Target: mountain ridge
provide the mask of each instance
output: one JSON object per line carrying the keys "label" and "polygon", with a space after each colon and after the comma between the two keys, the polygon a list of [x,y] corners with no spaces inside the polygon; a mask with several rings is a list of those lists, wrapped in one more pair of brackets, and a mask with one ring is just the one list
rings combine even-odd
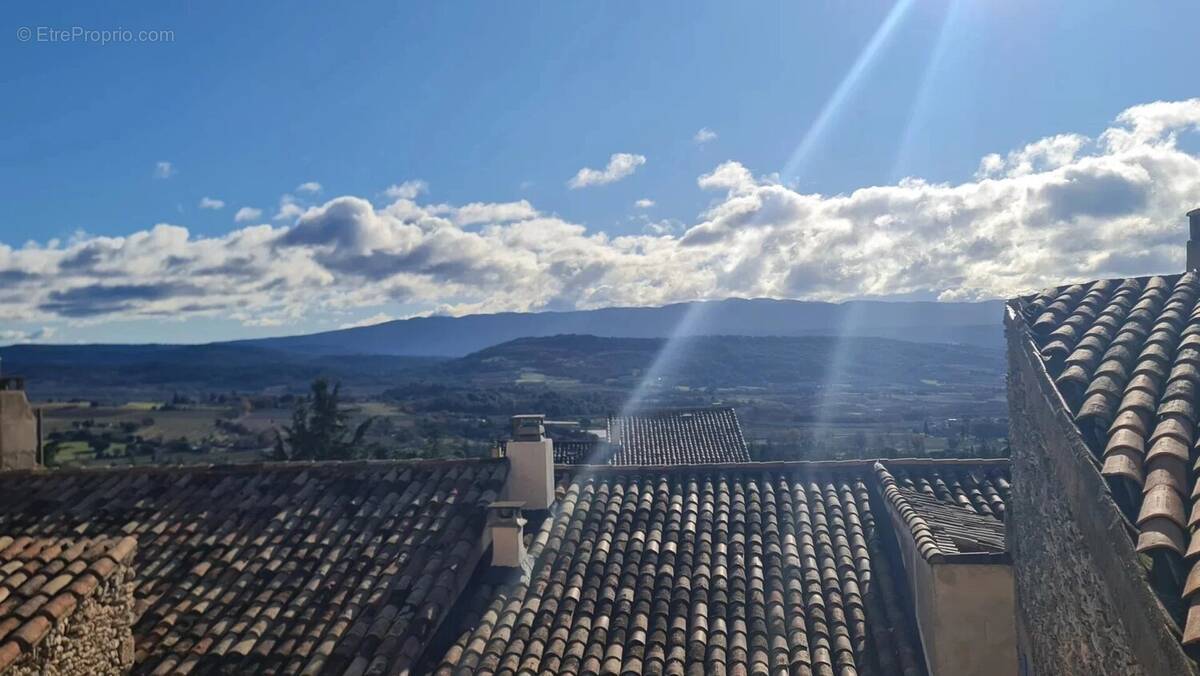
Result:
{"label": "mountain ridge", "polygon": [[309,354],[368,354],[406,356],[459,357],[518,338],[573,334],[620,338],[660,338],[709,335],[874,337],[928,343],[968,344],[998,349],[1004,344],[1001,323],[1003,301],[958,302],[865,300],[840,303],[769,299],[734,299],[699,301],[652,307],[620,307],[582,310],[420,317],[302,335],[223,341],[229,345],[250,345]]}

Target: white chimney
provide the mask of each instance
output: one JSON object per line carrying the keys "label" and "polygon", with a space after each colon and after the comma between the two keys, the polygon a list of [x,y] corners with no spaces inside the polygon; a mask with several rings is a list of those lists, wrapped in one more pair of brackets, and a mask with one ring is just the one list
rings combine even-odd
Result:
{"label": "white chimney", "polygon": [[488,520],[493,552],[492,563],[493,567],[514,568],[521,568],[525,560],[526,551],[525,549],[523,528],[526,522],[522,515],[523,501],[498,501],[489,505]]}
{"label": "white chimney", "polygon": [[1189,221],[1190,238],[1187,243],[1187,271],[1191,271],[1200,270],[1200,208],[1190,210],[1187,214]]}
{"label": "white chimney", "polygon": [[523,502],[526,509],[547,510],[554,502],[554,479],[553,442],[544,436],[544,415],[518,415],[511,418],[513,439],[506,444],[506,453],[510,466],[506,494],[507,500]]}

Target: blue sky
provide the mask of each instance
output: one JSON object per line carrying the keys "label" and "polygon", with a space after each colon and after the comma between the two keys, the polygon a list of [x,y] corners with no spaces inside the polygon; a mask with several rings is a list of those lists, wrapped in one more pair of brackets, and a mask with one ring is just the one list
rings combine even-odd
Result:
{"label": "blue sky", "polygon": [[[921,260],[883,279],[847,260],[826,265],[798,265],[799,255],[763,263],[756,251],[812,248],[812,228],[836,229],[846,213],[799,227],[805,196],[845,197],[870,186],[901,186],[904,176],[952,186],[981,182],[981,159],[1069,133],[1087,138],[1065,161],[1034,162],[1035,173],[1064,179],[1078,157],[1108,158],[1130,149],[1096,145],[1123,112],[1144,103],[1185,101],[1199,91],[1193,36],[1200,14],[1196,3],[924,1],[887,2],[689,3],[171,3],[8,5],[2,19],[0,99],[6,100],[0,164],[0,280],[42,289],[36,304],[0,297],[0,309],[15,318],[5,340],[202,340],[314,330],[409,314],[654,303],[726,295],[768,295],[833,299],[893,293],[941,298],[1001,295],[1043,276],[1096,273],[1170,261],[1161,233],[1147,235],[1141,256],[1058,272],[1043,268],[1009,278],[960,268],[933,278],[913,278]],[[146,270],[153,256],[188,258],[194,241],[224,237],[260,223],[274,229],[251,238],[263,248],[282,237],[310,248],[289,277],[261,261],[238,274],[287,294],[246,286],[214,294],[168,270]],[[710,243],[719,218],[768,206],[777,188],[801,200],[787,205],[792,238],[736,236],[746,259],[723,263],[712,254],[659,280],[649,255],[681,266],[697,252],[679,243]],[[171,30],[172,40],[158,43],[46,42],[46,29]],[[1108,217],[1157,219],[1181,210],[1193,187],[1189,184],[1146,198]],[[473,221],[450,210],[468,204],[521,204],[538,218]],[[584,167],[600,170],[620,152],[638,160],[612,182],[573,188],[567,184]],[[428,190],[405,194],[424,211],[379,216],[399,193],[385,190],[408,181],[423,181]],[[134,237],[160,223],[187,229],[161,235],[163,245],[133,254]],[[1183,114],[1180,137],[1153,140],[1190,159],[1195,121]],[[86,270],[68,249],[96,243],[115,258]],[[547,253],[528,239],[586,239],[572,250]],[[452,260],[440,247],[481,253],[470,261]],[[259,218],[233,219],[242,207],[262,210]],[[274,218],[287,194],[299,207]],[[510,262],[481,260],[512,247]],[[758,211],[754,221],[775,224],[776,213]],[[1082,210],[1056,222],[1100,217]],[[239,240],[214,257],[253,245]],[[342,227],[357,234],[318,239]]]}

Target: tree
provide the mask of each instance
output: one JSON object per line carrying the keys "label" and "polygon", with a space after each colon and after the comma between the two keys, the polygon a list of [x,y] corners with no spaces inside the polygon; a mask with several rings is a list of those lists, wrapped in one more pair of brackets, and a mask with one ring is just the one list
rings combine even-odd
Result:
{"label": "tree", "polygon": [[369,418],[361,423],[351,432],[349,428],[349,414],[339,406],[340,384],[330,385],[328,381],[322,378],[312,383],[310,396],[297,402],[293,411],[291,426],[283,426],[283,433],[276,431],[275,458],[279,460],[344,460],[356,457],[361,454],[363,440],[373,419]]}

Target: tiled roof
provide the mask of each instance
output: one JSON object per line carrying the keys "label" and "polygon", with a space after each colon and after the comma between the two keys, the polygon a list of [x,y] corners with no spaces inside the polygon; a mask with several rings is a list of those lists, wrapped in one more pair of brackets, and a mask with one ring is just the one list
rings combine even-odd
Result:
{"label": "tiled roof", "polygon": [[597,453],[605,446],[598,441],[556,440],[553,443],[554,460],[555,464],[606,464],[598,461]]}
{"label": "tiled roof", "polygon": [[0,533],[49,539],[136,536],[138,549],[134,569],[136,673],[246,672],[315,673],[399,673],[417,659],[471,575],[478,558],[486,505],[499,497],[508,463],[501,461],[305,463],[213,468],[170,468],[0,473]]}
{"label": "tiled roof", "polygon": [[[1003,514],[1003,502],[999,503],[1000,509],[982,499],[982,491],[974,489],[979,498],[976,502],[968,499],[965,491],[959,495],[961,501],[949,490],[941,492],[933,488],[944,481],[935,470],[932,482],[926,477],[902,483],[895,478],[882,462],[877,462],[875,468],[881,490],[890,510],[906,525],[921,555],[931,562],[994,562],[1007,561],[1004,523],[993,514]],[[923,484],[928,490],[920,490],[913,486]]]}
{"label": "tiled roof", "polygon": [[1200,486],[1194,473],[1200,385],[1200,280],[1194,272],[1180,275],[1110,280],[1055,288],[1017,300],[1017,307],[1030,327],[1031,337],[1079,429],[1114,488],[1115,497],[1138,527],[1137,551],[1171,560],[1189,573],[1182,585],[1172,584],[1165,590],[1167,605],[1188,607],[1183,643],[1200,645],[1200,500]]}
{"label": "tiled roof", "polygon": [[0,673],[4,672],[36,646],[86,599],[121,566],[129,564],[136,547],[136,539],[132,537],[90,539],[13,537],[0,535]]}
{"label": "tiled roof", "polygon": [[532,540],[530,576],[488,591],[493,600],[482,616],[469,623],[436,670],[438,674],[511,674],[518,673],[603,674],[675,673],[700,674],[792,673],[797,674],[922,674],[924,666],[890,529],[876,517],[868,484],[874,479],[869,465],[829,470],[795,465],[586,468],[560,473],[560,498]]}
{"label": "tiled roof", "polygon": [[608,438],[613,446],[612,465],[663,465],[748,462],[750,458],[737,416],[733,408],[720,408],[665,412],[656,414],[610,417],[608,423]]}
{"label": "tiled roof", "polygon": [[1006,464],[962,462],[922,463],[895,463],[884,460],[883,464],[899,487],[926,496],[941,503],[963,507],[976,514],[1004,520],[1011,490],[1008,468]]}

